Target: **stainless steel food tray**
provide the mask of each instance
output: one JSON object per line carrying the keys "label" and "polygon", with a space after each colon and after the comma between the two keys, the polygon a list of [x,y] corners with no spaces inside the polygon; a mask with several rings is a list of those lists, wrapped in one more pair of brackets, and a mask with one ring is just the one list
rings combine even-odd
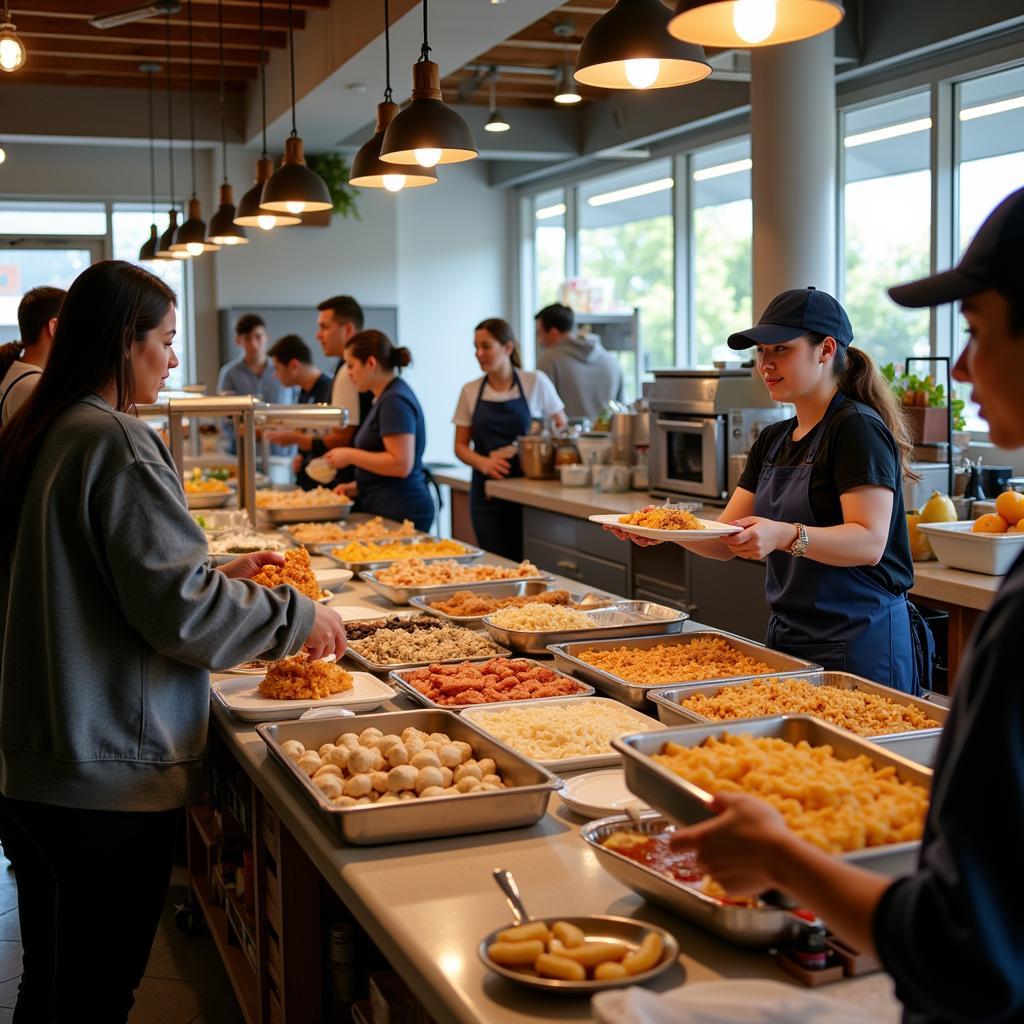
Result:
{"label": "stainless steel food tray", "polygon": [[512,652],[496,644],[493,653],[471,656],[463,656],[447,659],[436,659],[404,663],[381,664],[371,661],[350,646],[346,650],[346,655],[370,672],[381,674],[397,671],[427,666],[433,664],[459,664],[465,662],[484,662],[497,658],[505,658],[510,656]]}
{"label": "stainless steel food tray", "polygon": [[414,800],[381,806],[336,807],[283,752],[280,745],[287,740],[298,740],[308,748],[316,748],[354,727],[349,719],[328,719],[257,725],[257,731],[267,745],[269,753],[315,805],[323,817],[345,842],[356,845],[370,845],[436,838],[533,825],[545,815],[551,793],[561,785],[553,775],[449,711],[426,709],[363,715],[356,719],[360,731],[373,726],[385,733],[399,734],[409,726],[428,732],[441,732],[472,745],[475,757],[492,757],[501,776],[512,787],[498,791]]}
{"label": "stainless steel food tray", "polygon": [[[389,680],[402,692],[421,704],[433,709],[459,711],[470,708],[479,708],[486,709],[516,706],[527,703],[526,699],[520,702],[515,700],[483,703],[448,704],[444,705],[439,704],[419,691],[404,678],[406,668],[389,672]],[[529,702],[565,700],[593,696],[595,692],[593,687],[563,673],[555,673],[575,683],[579,688],[577,693],[544,698],[529,698]],[[460,659],[464,661],[471,659]]]}
{"label": "stainless steel food tray", "polygon": [[734,944],[750,948],[766,948],[790,940],[800,929],[800,925],[788,910],[766,904],[750,907],[721,901],[602,845],[611,834],[621,830],[651,835],[659,834],[672,826],[668,819],[654,812],[643,812],[637,824],[625,816],[608,817],[590,822],[581,828],[580,835],[594,853],[602,867],[619,882],[645,898]]}
{"label": "stainless steel food tray", "polygon": [[550,584],[555,577],[542,573],[532,577],[524,577],[513,580],[487,580],[426,585],[392,586],[379,580],[375,571],[360,572],[360,579],[368,585],[371,589],[396,605],[408,605],[412,597],[450,594],[465,589],[478,589],[492,587],[497,583],[514,582],[518,583],[539,582]]}
{"label": "stainless steel food tray", "polygon": [[[747,720],[738,727],[736,723],[720,723],[704,726],[694,725],[656,732],[635,734],[612,739],[612,747],[622,753],[626,783],[629,790],[673,821],[688,824],[711,817],[712,795],[700,787],[678,776],[652,759],[669,742],[686,747],[700,746],[706,739],[729,733],[741,733],[759,737],[778,737],[794,744],[804,739],[812,746],[830,745],[836,758],[843,760],[865,755],[878,767],[892,766],[898,779],[931,788],[931,770],[816,718],[800,715],[781,715]],[[884,875],[897,877],[915,870],[920,843],[914,841],[873,847],[840,855],[845,860]]]}
{"label": "stainless steel food tray", "polygon": [[347,519],[352,509],[352,503],[345,504],[314,506],[306,506],[295,508],[258,508],[258,512],[263,513],[270,522],[279,525],[291,523],[337,521]]}
{"label": "stainless steel food tray", "polygon": [[[559,668],[586,679],[603,692],[641,710],[652,691],[665,688],[671,684],[662,683],[646,684],[631,682],[587,663],[578,657],[578,653],[586,649],[635,648],[648,648],[660,645],[686,645],[699,638],[720,637],[740,652],[756,658],[769,666],[769,673],[776,676],[788,676],[820,670],[819,666],[721,631],[707,630],[687,632],[669,636],[628,638],[620,640],[601,640],[559,644],[549,647]],[[728,677],[701,681],[708,684],[724,682],[732,678],[750,678],[745,675],[741,677]]]}
{"label": "stainless steel food tray", "polygon": [[[550,583],[539,580],[526,581],[513,580],[509,581],[491,581],[481,596],[499,598],[529,596],[535,596],[554,589]],[[480,623],[485,616],[481,615],[454,616],[436,609],[435,604],[450,598],[452,594],[466,587],[453,587],[450,592],[413,597],[408,601],[411,605],[453,624],[473,627]]]}
{"label": "stainless steel food tray", "polygon": [[[300,541],[288,527],[283,526],[278,529],[296,546],[306,547],[312,554],[326,554],[330,548],[349,543],[355,538],[332,541]],[[432,535],[417,532],[413,534],[390,538],[375,538],[367,543],[378,541],[421,540],[429,539]],[[314,520],[302,520],[302,522],[312,521]]]}
{"label": "stainless steel food tray", "polygon": [[[914,730],[869,737],[871,741],[915,762],[929,767],[934,763],[942,731],[949,714],[948,709],[930,700],[914,697],[850,673],[834,671],[820,670],[789,678],[803,678],[812,685],[859,691],[882,697],[902,705],[913,705],[941,724],[936,728]],[[667,725],[723,724],[700,715],[681,706],[684,700],[696,694],[713,696],[723,688],[737,686],[760,679],[776,678],[767,674],[715,684],[684,684],[651,692],[650,698],[657,706],[660,720]],[[729,719],[733,724],[744,719]],[[783,708],[776,713],[787,713]]]}
{"label": "stainless steel food tray", "polygon": [[[368,561],[353,561],[342,559],[333,553],[332,549],[351,542],[319,544],[317,553],[327,558],[339,566],[359,573],[361,578],[364,572],[378,570],[406,560],[393,558]],[[420,558],[421,562],[428,563],[438,561],[451,561],[463,564],[468,564],[480,559],[485,553],[481,548],[459,542],[466,550],[463,554],[430,555]],[[399,538],[392,541],[371,541],[354,543],[365,543],[369,546],[389,544],[400,544],[406,546],[424,542],[424,538]]]}
{"label": "stainless steel food tray", "polygon": [[597,624],[593,629],[539,630],[515,630],[496,625],[488,615],[481,619],[485,629],[497,641],[517,652],[544,655],[552,645],[579,641],[655,635],[664,636],[679,633],[689,614],[671,607],[643,600],[623,600],[607,608],[583,612]]}

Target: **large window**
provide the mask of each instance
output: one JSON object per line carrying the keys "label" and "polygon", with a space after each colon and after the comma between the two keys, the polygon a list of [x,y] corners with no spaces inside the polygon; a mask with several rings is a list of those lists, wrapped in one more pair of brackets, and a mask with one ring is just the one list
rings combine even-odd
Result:
{"label": "large window", "polygon": [[843,303],[851,319],[856,344],[883,364],[931,354],[929,311],[906,310],[893,303],[885,290],[893,284],[929,273],[931,244],[930,100],[927,91],[847,112],[842,118],[843,150]]}
{"label": "large window", "polygon": [[720,359],[736,359],[736,355],[726,344],[727,335],[752,325],[752,215],[750,142],[746,138],[695,152],[691,160],[693,283],[692,291],[694,345],[693,354],[697,364],[707,364]]}
{"label": "large window", "polygon": [[670,159],[660,159],[585,182],[578,188],[578,279],[571,282],[575,302],[582,311],[625,315],[639,309],[639,367],[630,353],[618,351],[625,373],[628,397],[635,397],[636,383],[641,374],[675,364],[674,321],[674,249],[672,203],[673,178]]}
{"label": "large window", "polygon": [[535,280],[532,312],[559,301],[566,276],[566,198],[564,189],[557,189],[536,195],[533,200]]}

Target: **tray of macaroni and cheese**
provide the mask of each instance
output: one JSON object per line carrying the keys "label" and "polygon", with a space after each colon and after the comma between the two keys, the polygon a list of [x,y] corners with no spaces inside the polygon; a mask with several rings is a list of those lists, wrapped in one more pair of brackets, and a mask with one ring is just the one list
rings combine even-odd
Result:
{"label": "tray of macaroni and cheese", "polygon": [[760,674],[788,676],[821,670],[819,666],[726,633],[708,630],[696,630],[667,636],[633,637],[623,639],[582,641],[552,645],[548,647],[560,669],[585,679],[606,694],[637,708],[643,708],[653,691],[686,682],[719,683],[736,678],[748,678]]}
{"label": "tray of macaroni and cheese", "polygon": [[612,738],[612,747],[623,755],[625,778],[630,791],[674,822],[688,824],[713,817],[713,790],[746,791],[774,804],[794,832],[828,852],[880,874],[897,876],[914,871],[924,827],[932,776],[931,770],[819,719],[804,715],[780,715],[724,724],[695,725]]}
{"label": "tray of macaroni and cheese", "polygon": [[820,670],[786,677],[760,676],[712,684],[685,684],[652,691],[650,697],[657,707],[660,720],[668,726],[729,722],[787,713],[809,714],[865,738],[922,765],[933,765],[942,731],[950,710],[927,698],[917,698],[847,672]]}

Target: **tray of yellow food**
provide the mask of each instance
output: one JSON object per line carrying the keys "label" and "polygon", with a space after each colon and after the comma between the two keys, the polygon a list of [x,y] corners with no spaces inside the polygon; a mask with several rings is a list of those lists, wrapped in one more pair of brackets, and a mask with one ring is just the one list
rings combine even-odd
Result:
{"label": "tray of yellow food", "polygon": [[454,712],[431,708],[412,711],[370,714],[348,722],[313,720],[256,726],[269,751],[343,841],[361,846],[461,835],[533,825],[546,814],[550,796],[561,784],[552,774],[486,734]]}
{"label": "tray of yellow food", "polygon": [[932,771],[832,724],[804,715],[780,715],[727,724],[697,725],[613,738],[612,746],[622,754],[627,784],[632,793],[676,823],[690,824],[713,816],[713,793],[746,792],[774,805],[794,833],[831,854],[881,874],[895,876],[911,873],[915,868],[929,800]]}
{"label": "tray of yellow food", "polygon": [[328,521],[345,519],[351,511],[352,500],[323,487],[307,491],[301,489],[281,490],[259,490],[256,495],[256,505],[274,524],[300,523],[310,521]]}
{"label": "tray of yellow food", "polygon": [[729,634],[707,630],[684,632],[674,635],[554,644],[548,647],[559,668],[586,680],[608,695],[641,709],[654,690],[682,683],[712,683],[764,674],[784,676],[820,671],[819,666]]}
{"label": "tray of yellow food", "polygon": [[673,634],[679,633],[689,614],[668,606],[641,600],[623,600],[605,608],[585,610],[557,605],[533,604],[499,609],[482,618],[482,625],[495,640],[512,650],[524,653],[545,654],[551,645],[594,638],[601,639]]}
{"label": "tray of yellow food", "polygon": [[249,676],[214,682],[211,689],[215,702],[231,715],[243,721],[260,722],[298,718],[312,707],[342,708],[357,713],[376,709],[394,696],[392,688],[368,672],[347,672],[332,660],[324,659],[312,661],[302,654],[269,664],[261,678]]}
{"label": "tray of yellow food", "polygon": [[434,595],[410,598],[410,604],[441,619],[458,625],[477,626],[485,616],[503,608],[534,604],[558,605],[585,611],[617,604],[616,599],[592,593],[574,593],[564,590],[553,590],[548,582],[514,580],[489,584],[484,590],[463,589]]}
{"label": "tray of yellow food", "polygon": [[404,560],[417,559],[425,563],[442,560],[448,560],[462,564],[470,564],[485,555],[482,549],[455,540],[429,537],[425,538],[402,538],[395,540],[353,540],[342,546],[320,546],[319,553],[327,557],[337,565],[360,573],[382,569]]}
{"label": "tray of yellow food", "polygon": [[189,508],[198,510],[219,508],[225,506],[235,494],[235,488],[222,480],[205,478],[199,475],[194,475],[184,480],[183,485]]}
{"label": "tray of yellow food", "polygon": [[361,522],[349,522],[344,525],[338,522],[298,522],[280,528],[282,533],[294,544],[309,548],[318,554],[322,548],[354,541],[385,540],[395,540],[405,537],[421,537],[426,536],[415,529],[413,522],[405,519],[400,525],[376,515]]}
{"label": "tray of yellow food", "polygon": [[449,559],[427,562],[417,559],[398,561],[383,569],[361,572],[360,577],[370,588],[396,605],[407,605],[412,597],[450,593],[458,590],[483,588],[500,581],[539,582],[550,584],[553,578],[528,561],[512,566],[497,565],[492,563],[462,564]]}
{"label": "tray of yellow food", "polygon": [[706,724],[710,722],[732,722],[781,714],[804,714],[811,715],[884,746],[915,762],[929,766],[934,763],[942,730],[948,717],[948,709],[928,699],[915,697],[846,672],[820,671],[786,678],[762,677],[711,685],[690,684],[653,691],[649,697],[657,706],[660,720],[667,725]]}
{"label": "tray of yellow food", "polygon": [[757,899],[732,899],[721,886],[698,868],[693,853],[672,850],[668,842],[673,830],[672,824],[660,813],[649,811],[641,814],[638,823],[619,815],[592,821],[581,828],[580,837],[593,852],[602,868],[622,884],[648,900],[738,946],[762,949],[778,945],[794,937],[801,927],[789,911]]}
{"label": "tray of yellow food", "polygon": [[624,532],[648,539],[678,543],[716,539],[740,532],[740,527],[700,518],[685,508],[662,505],[650,505],[628,514],[606,514],[590,515],[589,521],[603,525],[612,526]]}

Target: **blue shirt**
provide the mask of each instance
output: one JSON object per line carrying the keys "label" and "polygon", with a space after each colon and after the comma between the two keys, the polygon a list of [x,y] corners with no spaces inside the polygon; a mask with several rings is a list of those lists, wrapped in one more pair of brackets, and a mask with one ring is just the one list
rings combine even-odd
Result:
{"label": "blue shirt", "polygon": [[[242,355],[222,367],[218,379],[218,392],[241,396],[250,395],[270,404],[294,404],[296,400],[296,389],[287,387],[280,383],[275,373],[272,360],[267,359],[261,374],[257,375],[246,364]],[[226,420],[224,426],[225,434],[228,440],[228,449],[232,454],[237,450],[232,420]],[[293,453],[294,447],[288,446],[271,445],[271,452],[276,455],[287,455]]]}

